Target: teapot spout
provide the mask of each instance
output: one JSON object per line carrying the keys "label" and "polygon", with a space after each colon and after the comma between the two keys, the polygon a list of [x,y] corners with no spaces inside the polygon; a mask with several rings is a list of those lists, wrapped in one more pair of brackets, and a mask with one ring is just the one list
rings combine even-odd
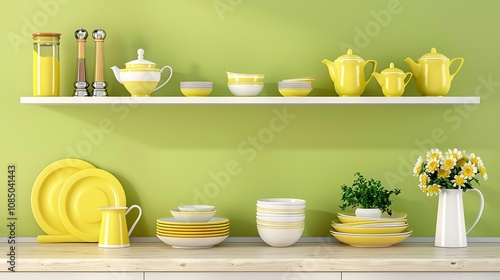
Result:
{"label": "teapot spout", "polygon": [[122,83],[120,76],[120,69],[116,66],[112,66],[111,69],[113,72],[115,76],[115,77],[119,83]]}
{"label": "teapot spout", "polygon": [[326,65],[329,71],[329,74],[332,81],[335,82],[337,79],[337,73],[335,65],[335,62],[333,62],[327,59],[325,59],[321,62]]}
{"label": "teapot spout", "polygon": [[416,79],[418,78],[420,73],[421,65],[415,62],[409,57],[404,60],[407,64],[409,66],[410,70],[412,73],[414,78]]}
{"label": "teapot spout", "polygon": [[380,74],[376,72],[375,72],[371,74],[373,75],[371,76],[375,77],[380,86],[385,86],[385,82],[386,80],[383,75]]}

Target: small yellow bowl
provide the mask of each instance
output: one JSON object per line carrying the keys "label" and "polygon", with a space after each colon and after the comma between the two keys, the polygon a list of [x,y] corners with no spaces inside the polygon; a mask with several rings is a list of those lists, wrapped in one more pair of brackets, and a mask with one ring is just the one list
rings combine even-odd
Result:
{"label": "small yellow bowl", "polygon": [[212,88],[181,88],[181,92],[186,96],[192,97],[193,96],[198,97],[205,96],[209,96],[212,91]]}
{"label": "small yellow bowl", "polygon": [[289,97],[300,97],[307,96],[312,90],[312,88],[307,89],[284,88],[280,88],[282,89],[278,89],[282,96]]}

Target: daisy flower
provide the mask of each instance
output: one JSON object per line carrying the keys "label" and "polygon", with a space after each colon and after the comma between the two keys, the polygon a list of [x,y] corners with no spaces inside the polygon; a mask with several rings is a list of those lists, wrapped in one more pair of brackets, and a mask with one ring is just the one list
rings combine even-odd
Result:
{"label": "daisy flower", "polygon": [[453,180],[450,182],[452,182],[454,187],[460,188],[464,186],[466,179],[465,181],[464,175],[460,174],[462,175],[455,175]]}
{"label": "daisy flower", "polygon": [[424,173],[422,173],[421,175],[420,173],[419,180],[420,184],[419,185],[422,190],[423,190],[427,187],[429,179],[428,175]]}
{"label": "daisy flower", "polygon": [[474,153],[471,153],[469,156],[470,163],[471,161],[474,165],[479,166],[479,164],[480,158],[476,157]]}
{"label": "daisy flower", "polygon": [[418,157],[417,161],[413,169],[413,176],[415,176],[415,177],[419,175],[420,174],[422,170],[423,160],[421,157]]}
{"label": "daisy flower", "polygon": [[463,154],[462,156],[461,154],[461,157],[457,159],[457,161],[456,165],[460,167],[463,167],[468,160],[467,159],[467,155]]}
{"label": "daisy flower", "polygon": [[431,149],[431,150],[427,152],[426,157],[427,161],[428,161],[433,158],[438,159],[439,159],[443,156],[441,151],[438,149]]}
{"label": "daisy flower", "polygon": [[462,168],[463,177],[466,179],[470,179],[478,172],[477,169],[477,168],[473,163],[469,162],[470,163],[465,163],[463,167]]}
{"label": "daisy flower", "polygon": [[444,158],[441,163],[443,169],[448,171],[452,169],[456,165],[457,161],[457,159],[451,155],[449,155]]}
{"label": "daisy flower", "polygon": [[438,176],[440,178],[447,178],[450,174],[450,170],[442,169],[440,168],[438,171],[437,177]]}
{"label": "daisy flower", "polygon": [[428,172],[432,173],[438,170],[439,166],[439,162],[437,158],[432,158],[430,159],[429,159],[427,164],[426,167],[426,172]]}
{"label": "daisy flower", "polygon": [[486,169],[482,164],[479,168],[479,170],[481,174],[484,179],[484,180],[488,180],[488,176],[486,172]]}
{"label": "daisy flower", "polygon": [[426,194],[427,196],[438,195],[440,191],[440,186],[435,184],[434,184],[430,186],[426,189],[427,193]]}
{"label": "daisy flower", "polygon": [[446,154],[445,155],[446,157],[451,156],[452,156],[458,160],[461,158],[462,158],[462,152],[455,148],[453,150],[449,149],[448,150]]}

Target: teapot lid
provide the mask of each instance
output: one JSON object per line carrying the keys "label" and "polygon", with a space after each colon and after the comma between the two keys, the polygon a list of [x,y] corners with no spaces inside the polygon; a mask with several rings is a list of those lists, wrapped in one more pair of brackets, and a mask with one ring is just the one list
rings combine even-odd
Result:
{"label": "teapot lid", "polygon": [[391,62],[389,68],[387,68],[382,71],[381,70],[381,74],[406,74],[401,69],[397,68],[394,67],[394,63]]}
{"label": "teapot lid", "polygon": [[450,60],[446,56],[440,53],[437,53],[436,48],[433,47],[431,50],[431,52],[424,55],[419,59],[426,60]]}
{"label": "teapot lid", "polygon": [[336,60],[336,61],[351,60],[356,60],[360,61],[364,60],[359,56],[354,54],[352,54],[352,49],[348,49],[347,52],[347,54],[339,56]]}
{"label": "teapot lid", "polygon": [[125,63],[127,69],[128,68],[156,68],[156,63],[149,61],[144,59],[144,50],[142,49],[138,49],[137,53],[138,55],[138,59]]}

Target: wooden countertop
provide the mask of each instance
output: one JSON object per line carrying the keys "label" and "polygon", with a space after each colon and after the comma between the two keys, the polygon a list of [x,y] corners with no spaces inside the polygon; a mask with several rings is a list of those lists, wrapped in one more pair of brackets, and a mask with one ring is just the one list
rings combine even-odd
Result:
{"label": "wooden countertop", "polygon": [[[174,249],[163,243],[132,243],[131,248],[115,249],[99,249],[95,243],[66,243],[54,244],[16,243],[16,271],[119,271],[123,272],[146,271],[183,272],[231,271],[254,272],[289,271],[316,272],[367,271],[500,271],[500,243],[471,243],[465,248],[438,248],[429,243],[402,243],[386,248],[357,248],[338,243],[298,243],[288,248],[274,248],[262,243],[222,243],[211,249],[191,250]],[[0,271],[7,271],[8,265],[5,250],[9,250],[7,246],[3,246],[1,257]]]}

